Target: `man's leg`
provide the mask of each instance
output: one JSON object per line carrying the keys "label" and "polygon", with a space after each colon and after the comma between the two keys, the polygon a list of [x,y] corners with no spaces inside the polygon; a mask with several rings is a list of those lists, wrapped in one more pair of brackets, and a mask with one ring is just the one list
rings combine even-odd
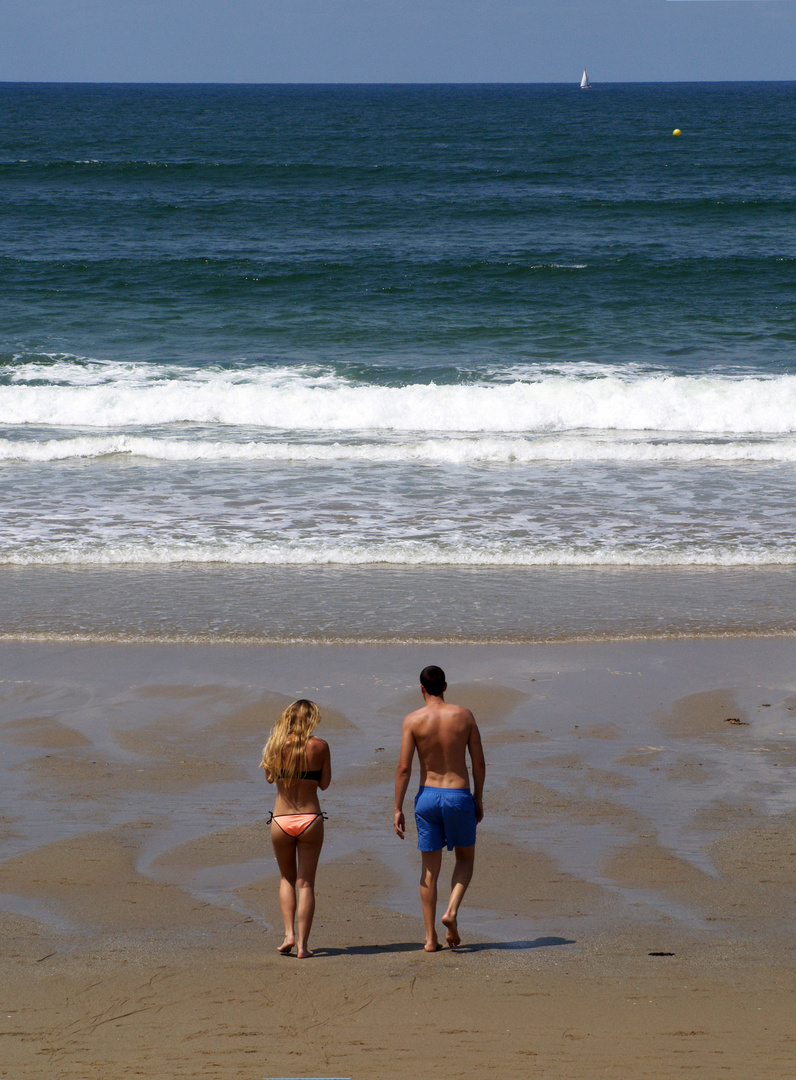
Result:
{"label": "man's leg", "polygon": [[445,913],[441,919],[446,928],[446,941],[449,947],[457,947],[461,941],[458,931],[457,918],[459,908],[472,877],[474,865],[474,845],[466,847],[455,846],[455,864],[451,881],[451,890],[449,902]]}
{"label": "man's leg", "polygon": [[439,947],[435,926],[437,901],[437,882],[441,866],[442,849],[435,851],[421,851],[422,865],[420,883],[420,896],[426,932],[425,950],[431,952],[437,951]]}

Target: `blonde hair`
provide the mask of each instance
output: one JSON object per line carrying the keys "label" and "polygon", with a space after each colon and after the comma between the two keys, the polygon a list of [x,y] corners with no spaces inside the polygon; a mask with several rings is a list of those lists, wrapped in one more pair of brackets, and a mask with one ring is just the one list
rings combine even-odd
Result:
{"label": "blonde hair", "polygon": [[277,720],[264,747],[260,767],[264,769],[268,779],[272,781],[277,779],[294,780],[307,769],[307,744],[312,733],[320,721],[321,717],[319,708],[315,703],[306,699],[299,699],[287,707]]}

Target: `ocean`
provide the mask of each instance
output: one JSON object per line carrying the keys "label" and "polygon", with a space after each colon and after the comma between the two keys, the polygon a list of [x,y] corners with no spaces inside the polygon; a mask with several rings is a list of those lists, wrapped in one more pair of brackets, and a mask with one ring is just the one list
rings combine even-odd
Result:
{"label": "ocean", "polygon": [[0,85],[0,631],[5,637],[107,640],[557,640],[621,636],[796,633],[796,83],[614,84],[583,91],[573,85],[296,86]]}

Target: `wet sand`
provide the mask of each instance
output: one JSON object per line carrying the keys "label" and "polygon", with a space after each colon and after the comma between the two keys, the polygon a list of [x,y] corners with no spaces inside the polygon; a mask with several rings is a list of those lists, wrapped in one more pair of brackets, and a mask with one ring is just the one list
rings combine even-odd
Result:
{"label": "wet sand", "polygon": [[[670,1077],[698,1069],[707,1076],[780,1078],[796,1074],[794,915],[796,911],[796,640],[752,638],[508,646],[204,646],[5,644],[0,647],[0,731],[2,783],[0,910],[3,938],[0,1056],[5,1078],[252,1077],[402,1077],[423,1069],[458,1077]],[[474,880],[461,915],[463,949],[423,953],[413,829],[403,845],[391,831],[392,781],[403,714],[416,704],[415,675],[425,663],[440,663],[449,673],[451,699],[472,706],[482,727],[490,770]],[[264,822],[273,797],[257,768],[263,737],[285,703],[302,694],[320,702],[336,775],[322,803],[329,814],[310,961],[281,957],[276,877]]]}

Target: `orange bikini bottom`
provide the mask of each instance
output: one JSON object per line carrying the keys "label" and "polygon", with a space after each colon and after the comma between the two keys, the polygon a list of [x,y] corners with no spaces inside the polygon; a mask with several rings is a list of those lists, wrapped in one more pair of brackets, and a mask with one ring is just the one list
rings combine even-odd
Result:
{"label": "orange bikini bottom", "polygon": [[284,833],[293,837],[297,838],[313,824],[318,819],[325,819],[326,815],[322,813],[275,815],[272,812],[267,823],[275,822]]}

